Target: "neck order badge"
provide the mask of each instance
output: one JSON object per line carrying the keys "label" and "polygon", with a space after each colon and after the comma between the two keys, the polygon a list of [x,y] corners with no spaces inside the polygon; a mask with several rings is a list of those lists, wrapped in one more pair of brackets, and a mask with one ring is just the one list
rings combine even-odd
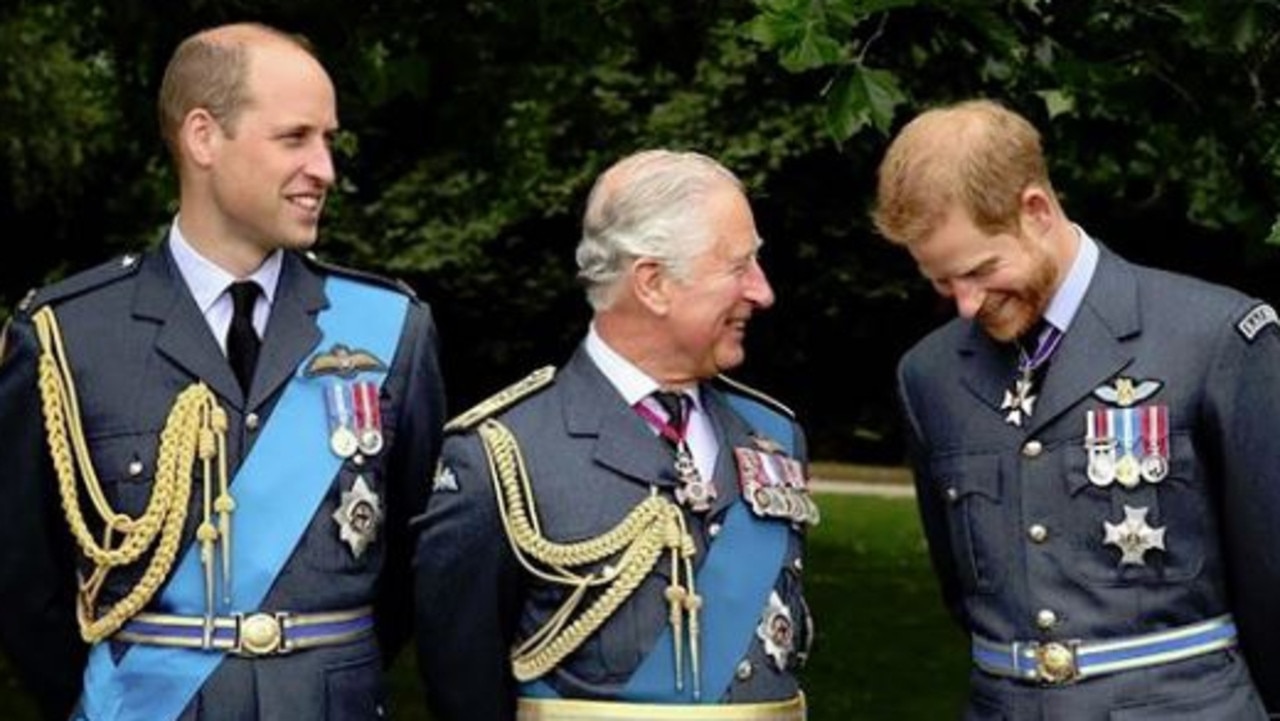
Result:
{"label": "neck order badge", "polygon": [[1037,397],[1035,393],[1035,371],[1044,365],[1054,352],[1063,336],[1063,332],[1051,324],[1046,322],[1043,329],[1039,332],[1037,345],[1033,353],[1028,355],[1024,346],[1019,342],[1019,354],[1018,373],[1012,389],[1006,390],[999,410],[1006,412],[1005,421],[1018,428],[1031,416]]}
{"label": "neck order badge", "polygon": [[683,393],[663,391],[655,391],[652,395],[667,415],[665,421],[642,402],[635,406],[638,413],[658,431],[661,437],[671,445],[675,454],[674,467],[680,486],[675,493],[677,501],[696,512],[706,512],[718,495],[714,485],[700,476],[686,440],[689,417],[688,411],[691,400]]}

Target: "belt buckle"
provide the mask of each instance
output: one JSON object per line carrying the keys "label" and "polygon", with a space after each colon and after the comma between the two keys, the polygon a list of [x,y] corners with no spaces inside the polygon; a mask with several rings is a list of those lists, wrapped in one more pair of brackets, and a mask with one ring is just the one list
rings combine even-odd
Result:
{"label": "belt buckle", "polygon": [[1055,686],[1070,684],[1079,678],[1080,672],[1078,660],[1078,641],[1063,641],[1061,642],[1039,642],[1031,644],[1031,648],[1035,662],[1036,679],[1043,684]]}
{"label": "belt buckle", "polygon": [[283,633],[290,615],[286,612],[273,613],[257,612],[250,614],[238,613],[234,616],[236,623],[236,640],[231,652],[238,655],[255,657],[287,653],[291,649]]}

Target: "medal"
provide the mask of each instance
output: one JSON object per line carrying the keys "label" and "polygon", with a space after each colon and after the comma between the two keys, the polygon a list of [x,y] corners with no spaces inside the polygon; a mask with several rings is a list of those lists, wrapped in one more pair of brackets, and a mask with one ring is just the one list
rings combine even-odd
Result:
{"label": "medal", "polygon": [[1142,478],[1150,483],[1158,483],[1166,477],[1169,469],[1168,426],[1168,406],[1162,404],[1147,406],[1140,409],[1142,424],[1143,453],[1140,470]]}
{"label": "medal", "polygon": [[336,381],[326,386],[325,391],[326,407],[330,433],[329,446],[333,453],[342,459],[351,458],[359,449],[359,440],[353,428],[354,422],[349,386],[342,382]]}
{"label": "medal", "polygon": [[383,448],[383,437],[381,429],[381,420],[377,386],[372,381],[360,381],[353,384],[355,415],[355,425],[360,451],[367,456],[375,456]]}
{"label": "medal", "polygon": [[340,505],[331,517],[339,524],[339,538],[348,544],[354,557],[358,559],[376,539],[379,525],[382,518],[382,512],[378,495],[371,490],[363,476],[357,476],[350,491],[343,492]]}
{"label": "medal", "polygon": [[1116,480],[1116,442],[1111,433],[1112,413],[1110,409],[1100,408],[1101,409],[1086,411],[1086,428],[1085,445],[1088,456],[1087,474],[1089,481],[1096,486],[1105,488]]}
{"label": "medal", "polygon": [[785,671],[788,665],[788,661],[795,649],[795,630],[791,611],[782,601],[775,589],[771,594],[756,630],[756,636],[763,643],[765,654],[771,658],[779,671]]}
{"label": "medal", "polygon": [[1116,480],[1127,489],[1134,489],[1141,482],[1141,475],[1137,456],[1135,452],[1138,439],[1136,410],[1132,408],[1122,408],[1115,411],[1118,424],[1118,447],[1120,455],[1116,465]]}
{"label": "medal", "polygon": [[1164,551],[1165,527],[1154,528],[1147,524],[1146,519],[1149,509],[1145,507],[1134,508],[1126,505],[1124,509],[1125,517],[1123,521],[1115,524],[1104,521],[1104,544],[1118,547],[1122,553],[1119,565],[1145,565],[1145,553],[1152,550]]}
{"label": "medal", "polygon": [[687,448],[687,444],[682,441],[677,447],[675,465],[676,475],[682,486],[676,489],[675,494],[677,501],[696,512],[704,512],[710,509],[712,502],[716,499],[717,495],[715,487],[701,478],[692,457]]}
{"label": "medal", "polygon": [[1018,346],[1019,358],[1017,376],[1012,389],[1006,390],[999,409],[1005,413],[1005,422],[1019,428],[1032,414],[1037,397],[1034,391],[1034,372],[1051,357],[1063,336],[1062,331],[1046,321],[1044,329],[1040,332],[1034,352],[1028,355],[1020,342]]}

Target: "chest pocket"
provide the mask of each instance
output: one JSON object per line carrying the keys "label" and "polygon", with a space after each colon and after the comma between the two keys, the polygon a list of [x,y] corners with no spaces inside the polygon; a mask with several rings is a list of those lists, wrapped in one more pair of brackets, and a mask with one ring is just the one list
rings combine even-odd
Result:
{"label": "chest pocket", "polygon": [[[154,486],[159,438],[157,432],[110,435],[87,440],[93,467],[107,502],[113,511],[136,519],[144,513],[150,500]],[[81,502],[87,519],[99,520],[96,511],[91,510],[91,503]],[[87,499],[83,481],[77,469],[77,490],[83,501]]]}
{"label": "chest pocket", "polygon": [[1010,560],[1007,543],[1002,543],[1004,506],[1000,457],[995,453],[944,456],[932,460],[931,477],[947,508],[948,529],[954,563],[963,588],[968,593],[990,593],[998,589]]}
{"label": "chest pocket", "polygon": [[[1185,431],[1171,433],[1169,473],[1163,480],[1154,484],[1144,480],[1131,490],[1115,482],[1105,487],[1095,486],[1087,477],[1087,459],[1082,440],[1063,453],[1065,489],[1071,500],[1062,508],[1065,515],[1062,525],[1067,537],[1061,547],[1051,549],[1063,574],[1085,584],[1105,586],[1180,583],[1197,577],[1201,573],[1208,546],[1217,546],[1213,506],[1202,477],[1196,470],[1196,457],[1190,437]],[[1144,564],[1121,563],[1122,552],[1118,546],[1106,543],[1106,523],[1121,524],[1126,518],[1126,507],[1138,511],[1145,509],[1145,523],[1153,529],[1164,529],[1164,550],[1152,549],[1142,554]]]}

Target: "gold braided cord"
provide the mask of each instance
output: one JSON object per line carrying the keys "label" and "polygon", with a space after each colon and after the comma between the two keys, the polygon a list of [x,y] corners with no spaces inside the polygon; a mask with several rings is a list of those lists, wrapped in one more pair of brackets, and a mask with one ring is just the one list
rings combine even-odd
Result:
{"label": "gold braided cord", "polygon": [[[516,680],[527,681],[541,677],[579,647],[633,594],[656,565],[664,550],[671,552],[675,569],[677,556],[685,560],[685,570],[696,548],[685,527],[680,507],[655,493],[636,507],[617,526],[596,538],[565,544],[550,541],[541,534],[530,479],[514,434],[497,420],[487,419],[477,429],[485,450],[504,529],[517,559],[527,570],[539,578],[572,588],[566,599],[545,624],[512,651],[512,669]],[[571,618],[585,597],[588,587],[608,584],[605,588],[577,618]],[[597,573],[576,573],[573,568],[617,556]],[[673,587],[682,598],[686,592],[678,585],[678,576],[672,579]],[[681,630],[673,618],[673,631]]]}
{"label": "gold braided cord", "polygon": [[[57,320],[51,308],[45,306],[32,317],[41,347],[38,382],[42,400],[47,443],[58,479],[61,504],[69,527],[81,551],[95,568],[81,583],[77,609],[82,638],[91,644],[112,634],[149,602],[165,580],[177,556],[190,499],[193,469],[198,456],[207,464],[222,448],[217,438],[225,436],[226,417],[212,392],[202,383],[193,384],[178,395],[161,432],[152,491],[144,512],[136,518],[112,510],[93,465],[84,434],[76,392]],[[110,570],[134,563],[153,546],[155,550],[139,582],[100,617],[94,618],[98,595]],[[81,483],[103,525],[101,542],[94,538],[85,519],[80,496]]]}

